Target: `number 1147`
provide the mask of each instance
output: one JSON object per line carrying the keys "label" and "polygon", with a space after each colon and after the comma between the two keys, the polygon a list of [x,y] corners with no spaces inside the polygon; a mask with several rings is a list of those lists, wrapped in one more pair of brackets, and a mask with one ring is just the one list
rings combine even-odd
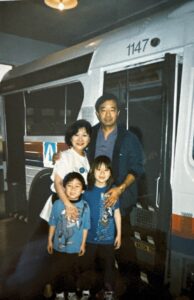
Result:
{"label": "number 1147", "polygon": [[143,39],[143,40],[136,42],[131,43],[127,46],[128,50],[128,56],[130,56],[139,53],[137,54],[144,52],[148,43],[149,39]]}

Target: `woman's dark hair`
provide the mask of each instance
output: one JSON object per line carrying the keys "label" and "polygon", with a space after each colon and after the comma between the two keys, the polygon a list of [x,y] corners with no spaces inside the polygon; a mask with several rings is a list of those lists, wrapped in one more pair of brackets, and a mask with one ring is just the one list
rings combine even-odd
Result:
{"label": "woman's dark hair", "polygon": [[65,141],[68,146],[72,146],[72,144],[71,140],[73,135],[77,134],[77,132],[78,132],[80,128],[85,128],[88,135],[91,137],[92,130],[92,126],[91,125],[87,120],[81,119],[76,121],[73,124],[67,128],[65,136]]}
{"label": "woman's dark hair", "polygon": [[80,173],[76,172],[72,172],[68,173],[65,177],[64,176],[63,183],[64,188],[67,184],[75,179],[79,180],[82,185],[83,191],[84,189],[85,191],[86,187],[85,181],[83,177]]}
{"label": "woman's dark hair", "polygon": [[118,111],[119,109],[119,103],[118,98],[114,95],[110,93],[104,93],[103,95],[98,98],[95,104],[95,108],[98,113],[99,111],[99,109],[102,104],[106,101],[108,100],[112,100],[116,103]]}
{"label": "woman's dark hair", "polygon": [[113,173],[111,163],[111,161],[109,157],[102,155],[97,157],[96,157],[92,164],[89,172],[88,175],[87,180],[88,178],[88,188],[91,189],[94,187],[96,179],[95,178],[94,174],[96,169],[102,165],[103,163],[106,167],[106,168],[110,170],[110,177],[107,182],[107,188],[108,190],[113,183]]}

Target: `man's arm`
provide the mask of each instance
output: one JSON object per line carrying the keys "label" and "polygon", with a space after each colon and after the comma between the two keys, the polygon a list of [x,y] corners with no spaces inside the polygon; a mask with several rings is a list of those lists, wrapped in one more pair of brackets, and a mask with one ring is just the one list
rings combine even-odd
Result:
{"label": "man's arm", "polygon": [[111,188],[107,193],[108,195],[108,197],[105,203],[105,206],[108,207],[114,205],[121,195],[126,189],[128,187],[135,181],[135,176],[132,174],[128,174],[125,179],[119,186]]}
{"label": "man's arm", "polygon": [[67,218],[73,219],[76,220],[78,216],[78,211],[76,207],[70,202],[66,195],[64,191],[63,182],[63,181],[59,175],[55,173],[54,182],[56,192],[61,200],[63,201],[66,207],[66,212]]}
{"label": "man's arm", "polygon": [[123,156],[123,163],[126,167],[128,171],[127,170],[128,173],[122,183],[121,183],[116,187],[107,192],[110,193],[110,197],[107,200],[108,203],[107,206],[112,205],[114,204],[125,190],[135,182],[136,178],[140,177],[143,173],[144,172],[143,163],[143,150],[141,145],[138,139],[135,135],[130,133],[126,137],[123,142],[124,155]]}

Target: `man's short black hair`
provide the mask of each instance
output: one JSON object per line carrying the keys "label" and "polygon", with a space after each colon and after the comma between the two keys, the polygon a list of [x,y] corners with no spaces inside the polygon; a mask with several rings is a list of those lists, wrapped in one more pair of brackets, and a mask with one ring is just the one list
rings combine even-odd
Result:
{"label": "man's short black hair", "polygon": [[92,128],[91,124],[87,121],[87,120],[81,119],[76,121],[67,128],[65,135],[65,141],[68,146],[72,146],[72,142],[71,141],[73,135],[78,134],[76,133],[80,130],[78,129],[85,128],[87,133],[91,138]]}
{"label": "man's short black hair", "polygon": [[116,104],[119,111],[119,103],[118,99],[114,94],[108,93],[104,93],[103,95],[98,98],[95,104],[95,108],[97,112],[99,111],[99,107],[106,101],[109,100],[113,100]]}

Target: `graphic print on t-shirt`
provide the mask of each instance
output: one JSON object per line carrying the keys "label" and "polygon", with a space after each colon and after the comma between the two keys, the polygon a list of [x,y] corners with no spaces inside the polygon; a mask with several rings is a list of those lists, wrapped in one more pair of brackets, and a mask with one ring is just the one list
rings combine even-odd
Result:
{"label": "graphic print on t-shirt", "polygon": [[65,214],[65,210],[63,210],[60,215],[58,223],[59,228],[58,233],[58,243],[59,249],[61,249],[65,247],[69,244],[73,244],[72,243],[70,240],[70,239],[73,235],[74,231],[74,226],[75,228],[76,224],[74,220],[69,220],[67,219]]}
{"label": "graphic print on t-shirt", "polygon": [[80,229],[82,225],[82,217],[85,209],[87,205],[85,203],[83,207],[84,208],[78,208],[78,213],[79,217],[76,221],[71,219],[68,219],[66,216],[66,211],[65,209],[61,212],[58,223],[58,229],[59,227],[58,234],[58,245],[61,250],[67,246],[68,245],[72,245],[73,242],[72,241],[71,237],[74,235],[75,231]]}
{"label": "graphic print on t-shirt", "polygon": [[107,207],[107,209],[104,204],[105,203],[106,195],[105,193],[101,193],[100,206],[100,212],[98,225],[97,230],[97,239],[100,240],[107,240],[112,239],[112,226],[109,225],[112,223],[113,223],[113,210],[111,207]]}

